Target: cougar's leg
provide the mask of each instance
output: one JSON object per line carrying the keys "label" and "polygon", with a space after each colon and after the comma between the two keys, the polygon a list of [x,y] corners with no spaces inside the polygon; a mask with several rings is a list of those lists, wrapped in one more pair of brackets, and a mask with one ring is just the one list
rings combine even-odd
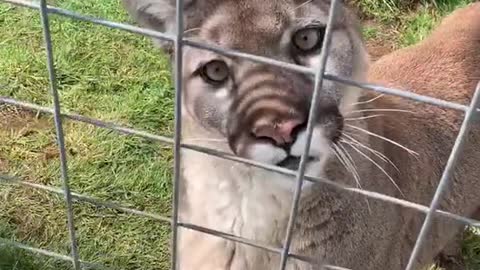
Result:
{"label": "cougar's leg", "polygon": [[[446,270],[465,270],[465,265],[462,254],[462,248],[463,236],[464,230],[461,230],[451,241],[447,243],[447,244],[440,254],[436,258],[437,265],[441,267]],[[473,219],[480,220],[480,208],[478,208],[472,216]]]}
{"label": "cougar's leg", "polygon": [[479,219],[480,221],[480,206],[476,211],[472,217],[474,219],[478,221]]}
{"label": "cougar's leg", "polygon": [[461,230],[455,237],[450,240],[445,247],[437,257],[436,260],[437,265],[443,269],[448,270],[465,270],[465,264],[463,259],[461,250],[464,230]]}

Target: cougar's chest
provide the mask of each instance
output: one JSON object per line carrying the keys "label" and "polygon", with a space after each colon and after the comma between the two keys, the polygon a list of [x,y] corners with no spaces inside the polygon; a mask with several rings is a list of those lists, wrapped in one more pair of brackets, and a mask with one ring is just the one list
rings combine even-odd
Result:
{"label": "cougar's chest", "polygon": [[183,199],[186,204],[181,211],[185,221],[250,239],[264,242],[270,244],[276,244],[283,238],[286,222],[291,204],[293,180],[285,176],[255,168],[231,161],[225,160],[186,150],[183,155],[182,161],[183,167],[184,190]]}

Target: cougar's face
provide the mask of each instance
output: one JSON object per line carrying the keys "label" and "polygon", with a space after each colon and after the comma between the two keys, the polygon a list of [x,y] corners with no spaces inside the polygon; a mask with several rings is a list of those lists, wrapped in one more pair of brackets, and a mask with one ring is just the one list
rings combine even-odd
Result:
{"label": "cougar's face", "polygon": [[[225,57],[215,53],[188,47],[184,52],[184,111],[206,128],[217,132],[226,138],[233,153],[239,156],[296,170],[306,142],[306,130],[314,84],[313,77],[242,59]],[[318,65],[328,17],[329,4],[325,1],[298,1],[292,0],[270,1],[225,1],[218,5],[215,11],[201,26],[193,38],[199,41],[314,68]],[[357,93],[353,90],[330,81],[324,81],[321,89],[318,109],[314,112],[317,116],[307,166],[319,167],[331,153],[331,145],[336,143],[342,132],[344,114],[348,112],[350,104],[356,101]],[[338,75],[349,78],[356,76],[362,65],[363,49],[357,30],[350,26],[342,10],[335,21],[332,44],[326,69],[327,73]]]}

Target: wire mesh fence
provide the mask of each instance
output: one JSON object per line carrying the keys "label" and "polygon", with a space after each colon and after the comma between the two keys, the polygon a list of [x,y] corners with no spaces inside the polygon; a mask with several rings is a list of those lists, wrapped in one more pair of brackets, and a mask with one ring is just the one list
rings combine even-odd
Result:
{"label": "wire mesh fence", "polygon": [[[469,106],[451,102],[402,90],[384,87],[339,77],[325,72],[331,41],[333,20],[337,11],[340,0],[333,0],[331,4],[325,37],[320,57],[320,65],[316,70],[302,66],[192,41],[183,37],[183,0],[177,0],[176,16],[177,34],[172,35],[130,25],[87,16],[57,7],[48,6],[45,0],[38,2],[30,2],[18,0],[0,0],[4,2],[38,10],[41,18],[51,92],[53,100],[53,108],[46,107],[7,97],[0,96],[0,103],[8,104],[30,110],[54,115],[57,141],[60,154],[61,177],[63,184],[63,189],[32,183],[10,176],[0,174],[0,181],[16,184],[64,196],[66,205],[71,254],[67,256],[46,250],[30,247],[20,243],[0,238],[0,244],[5,244],[29,251],[67,261],[71,261],[75,270],[101,268],[105,267],[80,260],[78,250],[74,224],[73,201],[80,201],[171,224],[172,228],[172,241],[171,268],[176,269],[178,253],[177,240],[177,232],[180,227],[219,237],[281,255],[279,270],[284,270],[288,259],[292,258],[308,262],[320,263],[313,258],[290,253],[294,220],[297,215],[303,180],[331,186],[344,191],[359,194],[377,200],[398,205],[424,213],[426,216],[408,262],[407,270],[411,270],[428,233],[435,215],[455,220],[465,225],[480,226],[479,221],[444,211],[438,209],[440,200],[447,187],[471,124],[480,113],[480,81]],[[315,80],[311,112],[316,110],[316,100],[323,81],[328,80],[377,92],[401,97],[441,107],[464,112],[465,116],[456,140],[441,178],[430,205],[427,206],[389,196],[379,193],[351,187],[323,178],[305,175],[306,158],[309,151],[315,118],[315,114],[310,112],[307,124],[307,141],[297,172],[239,157],[232,154],[192,144],[182,143],[180,136],[182,128],[181,124],[182,84],[182,49],[185,45],[211,51],[227,56],[236,57],[283,68],[292,71],[314,76]],[[62,112],[57,86],[49,19],[49,14],[55,14],[107,27],[173,42],[175,46],[175,134],[173,139],[122,126],[116,123],[103,121],[77,114]],[[180,161],[181,149],[188,149],[290,176],[295,176],[296,184],[283,248],[267,246],[248,239],[192,224],[179,222],[178,211],[180,176]],[[123,133],[174,146],[174,167],[172,217],[166,217],[130,208],[114,203],[75,193],[70,190],[65,143],[62,122],[64,118]],[[346,269],[338,266],[323,265],[329,269]]]}

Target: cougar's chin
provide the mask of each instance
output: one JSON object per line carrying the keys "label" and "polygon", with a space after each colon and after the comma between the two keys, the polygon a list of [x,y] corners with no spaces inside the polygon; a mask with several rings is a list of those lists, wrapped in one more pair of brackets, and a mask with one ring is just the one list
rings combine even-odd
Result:
{"label": "cougar's chin", "polygon": [[[296,171],[299,168],[301,160],[301,157],[289,156],[279,163],[277,165],[281,167]],[[313,157],[309,156],[306,161],[308,165],[314,162],[319,162],[321,158],[317,157]]]}
{"label": "cougar's chin", "polygon": [[[259,162],[275,165],[292,170],[298,170],[307,139],[306,130],[299,132],[299,133],[294,143],[291,145],[290,149],[286,149],[264,142],[258,142],[254,143],[248,147],[247,157]],[[307,173],[313,173],[316,175],[320,174],[323,170],[322,165],[326,162],[322,162],[330,155],[330,145],[331,143],[324,134],[322,127],[317,127],[313,129],[312,137],[312,141],[306,162]]]}

